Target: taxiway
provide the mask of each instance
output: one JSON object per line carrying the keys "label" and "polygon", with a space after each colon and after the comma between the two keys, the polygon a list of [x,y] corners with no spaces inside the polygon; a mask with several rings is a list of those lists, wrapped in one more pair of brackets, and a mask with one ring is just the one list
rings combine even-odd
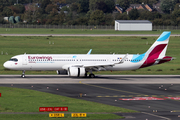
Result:
{"label": "taxiway", "polygon": [[180,84],[180,75],[98,75],[94,78],[93,79],[89,78],[85,78],[69,77],[66,75],[26,75],[26,77],[25,78],[21,78],[20,75],[0,75],[0,84],[77,84],[81,83],[94,84]]}
{"label": "taxiway", "polygon": [[68,76],[48,75],[27,75],[26,78],[22,78],[18,75],[0,75],[0,86],[13,87],[22,88],[40,91],[74,98],[97,102],[114,106],[116,106],[130,109],[139,111],[142,113],[116,113],[119,115],[126,116],[126,119],[139,120],[143,119],[154,120],[174,120],[179,119],[180,111],[180,94],[179,96],[180,90],[180,75],[98,75],[95,79],[85,78],[69,78]]}

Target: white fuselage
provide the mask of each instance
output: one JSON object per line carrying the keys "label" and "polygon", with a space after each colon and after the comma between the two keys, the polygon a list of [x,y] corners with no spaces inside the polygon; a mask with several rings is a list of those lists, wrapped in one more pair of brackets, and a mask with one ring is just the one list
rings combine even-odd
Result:
{"label": "white fuselage", "polygon": [[143,64],[145,60],[143,59],[134,59],[133,56],[139,56],[137,55],[128,55],[126,59],[123,63],[119,63],[123,58],[126,55],[124,54],[111,54],[113,55],[100,54],[92,55],[94,54],[89,55],[77,54],[79,55],[73,54],[26,54],[22,55],[19,55],[12,57],[18,59],[18,61],[8,61],[4,63],[4,66],[7,68],[15,70],[61,70],[66,69],[66,66],[77,65],[82,66],[80,65],[84,65],[81,67],[88,65],[101,65],[102,63],[102,66],[108,64],[115,64],[112,66],[113,65],[106,67],[106,70],[132,70],[137,69]]}

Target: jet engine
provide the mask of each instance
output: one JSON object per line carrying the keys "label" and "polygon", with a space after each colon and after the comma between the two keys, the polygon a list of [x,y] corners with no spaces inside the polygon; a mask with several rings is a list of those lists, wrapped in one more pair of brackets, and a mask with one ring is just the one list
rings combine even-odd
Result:
{"label": "jet engine", "polygon": [[67,70],[57,70],[57,74],[60,75],[68,75],[68,74]]}
{"label": "jet engine", "polygon": [[71,76],[80,77],[84,77],[86,73],[85,68],[81,67],[80,68],[76,67],[69,67],[68,70],[68,75]]}

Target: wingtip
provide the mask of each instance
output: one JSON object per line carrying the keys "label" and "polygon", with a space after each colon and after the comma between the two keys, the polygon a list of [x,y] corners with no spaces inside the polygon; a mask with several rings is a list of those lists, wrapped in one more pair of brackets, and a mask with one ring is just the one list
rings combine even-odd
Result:
{"label": "wingtip", "polygon": [[87,54],[88,55],[90,55],[92,50],[91,48]]}

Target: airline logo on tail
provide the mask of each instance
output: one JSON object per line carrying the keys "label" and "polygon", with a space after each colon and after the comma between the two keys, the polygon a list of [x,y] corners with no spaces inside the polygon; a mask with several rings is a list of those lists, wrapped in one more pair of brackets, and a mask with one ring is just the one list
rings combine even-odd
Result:
{"label": "airline logo on tail", "polygon": [[145,54],[146,60],[140,68],[141,68],[153,65],[156,64],[160,64],[171,60],[174,58],[167,56],[165,56],[169,39],[171,32],[163,32],[161,35],[154,43]]}

